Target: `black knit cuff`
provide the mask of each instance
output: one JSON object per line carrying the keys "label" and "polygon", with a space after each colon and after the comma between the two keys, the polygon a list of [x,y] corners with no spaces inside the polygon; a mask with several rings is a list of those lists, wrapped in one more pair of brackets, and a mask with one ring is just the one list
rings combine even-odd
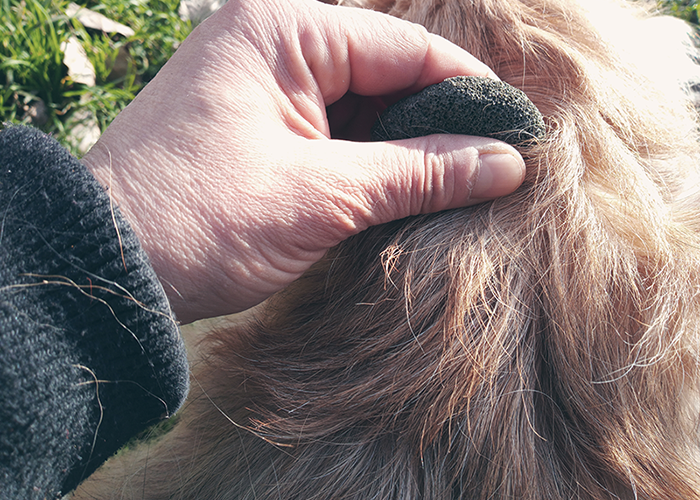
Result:
{"label": "black knit cuff", "polygon": [[0,489],[7,498],[53,498],[71,490],[136,433],[160,419],[172,415],[182,403],[188,390],[188,371],[183,343],[163,290],[134,233],[98,183],[87,170],[52,139],[33,129],[15,126],[0,132]]}

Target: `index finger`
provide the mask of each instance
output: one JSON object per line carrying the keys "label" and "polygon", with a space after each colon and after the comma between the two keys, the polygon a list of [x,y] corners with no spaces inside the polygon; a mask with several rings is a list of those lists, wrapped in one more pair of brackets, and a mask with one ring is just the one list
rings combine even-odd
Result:
{"label": "index finger", "polygon": [[497,77],[489,67],[464,50],[440,36],[429,33],[424,27],[377,12],[346,7],[331,6],[320,4],[320,8],[325,9],[328,22],[302,28],[320,31],[321,41],[301,45],[304,58],[312,72],[326,104],[334,102],[348,91],[365,96],[380,96],[398,93],[414,93],[427,86],[457,75]]}

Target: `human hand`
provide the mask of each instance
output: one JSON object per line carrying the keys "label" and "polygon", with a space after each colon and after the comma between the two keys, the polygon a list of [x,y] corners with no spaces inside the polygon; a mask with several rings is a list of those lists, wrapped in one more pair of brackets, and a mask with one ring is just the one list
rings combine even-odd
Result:
{"label": "human hand", "polygon": [[232,0],[192,33],[165,67],[111,125],[83,161],[108,190],[134,228],[166,290],[174,310],[182,322],[239,311],[254,306],[298,277],[333,245],[371,226],[407,216],[464,206],[509,193],[522,182],[525,165],[515,149],[496,140],[473,137],[439,135],[385,143],[363,143],[337,139],[365,139],[378,109],[402,96],[456,75],[493,75],[487,67],[457,47],[415,25],[373,12],[326,5],[309,0]]}

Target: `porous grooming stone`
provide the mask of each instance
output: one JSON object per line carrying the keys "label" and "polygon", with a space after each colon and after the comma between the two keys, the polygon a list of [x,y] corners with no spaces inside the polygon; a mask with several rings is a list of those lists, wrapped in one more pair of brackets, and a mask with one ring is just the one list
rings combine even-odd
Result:
{"label": "porous grooming stone", "polygon": [[541,113],[522,91],[504,82],[484,77],[471,77],[461,76],[447,79],[399,101],[388,108],[381,114],[371,130],[372,140],[379,141],[404,139],[436,134],[458,134],[489,137],[501,140],[513,145],[522,145],[534,139],[541,139],[545,133],[545,126]]}

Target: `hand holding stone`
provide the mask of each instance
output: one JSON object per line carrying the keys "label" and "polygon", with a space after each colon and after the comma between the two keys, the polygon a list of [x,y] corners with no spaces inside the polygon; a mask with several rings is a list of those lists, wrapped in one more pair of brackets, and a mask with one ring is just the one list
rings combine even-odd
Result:
{"label": "hand holding stone", "polygon": [[[232,0],[195,30],[159,74],[105,132],[83,161],[104,185],[133,226],[164,285],[178,318],[183,322],[242,310],[260,302],[298,277],[330,247],[370,226],[410,215],[458,207],[506,194],[518,187],[525,173],[522,158],[512,147],[493,139],[440,135],[391,142],[361,143],[336,139],[357,137],[342,131],[353,130],[368,138],[374,110],[427,86],[456,75],[493,76],[492,71],[464,51],[420,27],[373,12],[325,5],[307,0]],[[325,109],[335,113],[330,123]]]}

